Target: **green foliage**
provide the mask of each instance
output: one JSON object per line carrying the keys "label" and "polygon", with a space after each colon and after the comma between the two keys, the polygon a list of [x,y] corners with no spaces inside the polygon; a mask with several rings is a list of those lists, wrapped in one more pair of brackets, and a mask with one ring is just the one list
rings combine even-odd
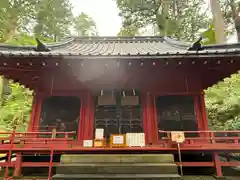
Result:
{"label": "green foliage", "polygon": [[38,0],[1,0],[0,11],[0,42],[4,42],[8,40],[12,40],[15,35],[17,31],[20,31],[24,29],[26,30],[27,29],[26,24],[28,24],[32,20],[35,15],[36,11],[35,10],[38,3]]}
{"label": "green foliage", "polygon": [[202,33],[203,38],[204,36],[203,44],[205,45],[212,44],[216,44],[216,40],[215,35],[214,25],[211,25],[207,30]]}
{"label": "green foliage", "polygon": [[131,25],[124,28],[121,28],[119,34],[118,32],[118,36],[134,36],[138,35],[139,31],[140,30],[136,27]]}
{"label": "green foliage", "polygon": [[32,92],[20,85],[16,83],[9,82],[8,86],[10,87],[11,91],[11,93],[2,97],[2,104],[0,110],[0,115],[1,113],[0,120],[0,124],[1,130],[11,131],[16,125],[17,129],[17,130],[22,131],[26,130],[27,124],[28,126],[29,117],[31,109],[32,96]]}
{"label": "green foliage", "polygon": [[[72,13],[72,6],[69,0],[1,0],[0,11],[0,42],[16,45],[36,45],[35,36],[36,36],[45,42],[52,42],[69,35],[73,20],[74,20]],[[32,92],[20,85],[12,82],[3,81],[3,77],[0,77],[0,131],[4,130],[11,131],[13,127],[17,126],[17,130],[22,131],[26,130],[29,120],[32,102]],[[78,32],[83,31],[83,35],[97,35],[96,26],[94,20],[87,15],[83,13],[75,19],[74,26]],[[10,88],[10,94],[4,94],[6,86]]]}
{"label": "green foliage", "polygon": [[80,15],[75,18],[74,23],[74,28],[78,35],[79,36],[96,36],[98,35],[95,21],[90,17],[86,14],[85,13],[81,13]]}
{"label": "green foliage", "polygon": [[[120,11],[120,15],[123,19],[123,28],[135,27],[137,29],[143,28],[149,25],[152,25],[158,28],[158,32],[157,35],[173,36],[179,39],[183,39],[185,40],[192,41],[196,40],[197,34],[202,27],[206,29],[208,22],[209,24],[209,19],[203,7],[204,1],[200,0],[190,0],[187,2],[184,0],[173,1],[151,0],[116,0],[117,5]],[[132,31],[124,31],[128,32],[132,35]]]}
{"label": "green foliage", "polygon": [[69,28],[70,28],[72,20],[73,20],[72,10],[72,6],[69,0],[40,0],[40,1],[36,9],[37,14],[35,19],[37,24],[34,28],[35,35],[38,37],[42,37],[46,38],[51,39],[54,41],[56,41],[61,38],[65,36],[70,34]]}
{"label": "green foliage", "polygon": [[208,109],[210,124],[213,129],[220,129],[235,130],[240,129],[240,88],[239,90],[240,84],[240,74],[235,74],[228,78],[227,78],[223,81],[206,90],[206,104]]}

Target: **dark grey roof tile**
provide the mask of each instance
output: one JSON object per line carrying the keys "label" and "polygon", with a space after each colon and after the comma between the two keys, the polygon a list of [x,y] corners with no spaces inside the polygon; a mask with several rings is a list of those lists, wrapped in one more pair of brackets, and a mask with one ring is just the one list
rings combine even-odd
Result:
{"label": "dark grey roof tile", "polygon": [[188,49],[191,45],[190,43],[185,43],[181,42],[165,37],[89,37],[72,37],[62,42],[50,44],[47,44],[47,47],[51,48],[51,52],[45,52],[41,53],[33,51],[34,46],[15,46],[3,44],[0,44],[0,56],[11,56],[95,56],[134,56],[174,56],[174,55],[178,56],[201,55],[214,54],[235,53],[239,53],[240,48],[240,44],[224,45],[208,46],[204,46],[205,50],[197,52],[193,51],[189,52]]}

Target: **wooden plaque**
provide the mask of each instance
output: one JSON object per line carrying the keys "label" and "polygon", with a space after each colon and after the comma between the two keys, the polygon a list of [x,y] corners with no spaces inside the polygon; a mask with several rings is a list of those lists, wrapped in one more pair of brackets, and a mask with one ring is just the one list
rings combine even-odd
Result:
{"label": "wooden plaque", "polygon": [[122,134],[112,134],[110,137],[110,146],[111,148],[118,147],[126,147],[126,135]]}
{"label": "wooden plaque", "polygon": [[124,96],[126,97],[122,97],[121,102],[122,106],[134,106],[139,105],[139,97],[137,96]]}
{"label": "wooden plaque", "polygon": [[93,146],[97,148],[102,148],[106,146],[106,144],[105,139],[94,139],[94,141]]}
{"label": "wooden plaque", "polygon": [[104,95],[102,96],[98,96],[98,105],[102,106],[111,105],[116,105],[116,98],[114,96],[110,95]]}
{"label": "wooden plaque", "polygon": [[171,138],[173,142],[182,143],[185,141],[185,136],[184,132],[180,132],[174,131],[176,132],[171,132]]}
{"label": "wooden plaque", "polygon": [[89,148],[93,147],[93,140],[83,140],[83,147]]}

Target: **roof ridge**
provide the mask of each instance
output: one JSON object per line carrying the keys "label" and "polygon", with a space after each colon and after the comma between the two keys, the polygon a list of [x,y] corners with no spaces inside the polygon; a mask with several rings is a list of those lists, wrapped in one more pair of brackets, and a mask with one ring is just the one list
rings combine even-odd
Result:
{"label": "roof ridge", "polygon": [[[3,43],[0,43],[0,47],[3,48],[19,49],[30,50],[34,50],[32,49],[36,47],[36,45],[15,45]],[[75,38],[71,37],[73,38],[69,38],[63,41],[50,43],[46,43],[42,42],[49,48],[52,48],[61,46],[71,43],[69,42],[73,42]]]}
{"label": "roof ridge", "polygon": [[162,41],[164,40],[162,36],[85,36],[87,37],[83,36],[74,36],[75,40],[80,41],[85,40],[90,41],[88,40],[97,41],[152,41],[150,40],[155,41]]}

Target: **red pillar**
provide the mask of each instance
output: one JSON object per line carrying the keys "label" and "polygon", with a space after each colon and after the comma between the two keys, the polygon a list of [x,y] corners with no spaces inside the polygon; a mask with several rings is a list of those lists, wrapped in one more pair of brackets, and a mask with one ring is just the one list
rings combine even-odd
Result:
{"label": "red pillar", "polygon": [[155,113],[154,106],[154,101],[153,97],[151,93],[146,93],[146,128],[147,130],[148,142],[146,143],[157,144],[158,140],[158,133],[157,122],[156,118],[154,118],[155,116],[154,111]]}
{"label": "red pillar", "polygon": [[147,116],[147,100],[146,96],[147,97],[146,93],[142,93],[141,97],[142,111],[143,128],[143,130],[145,134],[145,142],[148,143],[150,142],[149,137],[148,121]]}
{"label": "red pillar", "polygon": [[158,144],[158,133],[159,135],[158,130],[158,120],[157,115],[156,100],[156,96],[154,95],[151,96],[152,108],[152,134],[153,142],[154,144]]}
{"label": "red pillar", "polygon": [[84,100],[81,96],[80,99],[80,105],[81,103],[80,108],[80,114],[78,122],[77,137],[78,141],[82,142],[80,141],[82,141],[82,136],[81,135],[82,131],[81,127],[82,129],[82,123],[83,119],[84,115],[83,117],[84,111],[84,103],[83,105]]}
{"label": "red pillar", "polygon": [[39,124],[40,122],[41,111],[42,105],[44,98],[44,97],[43,93],[37,93],[36,102],[36,108],[35,113],[33,127],[34,125],[33,129],[34,127],[34,131],[38,131]]}
{"label": "red pillar", "polygon": [[204,130],[203,121],[201,113],[201,111],[199,99],[199,95],[195,95],[194,98],[194,107],[196,115],[197,124],[198,126],[198,130],[200,131]]}
{"label": "red pillar", "polygon": [[93,94],[90,93],[89,104],[90,102],[89,107],[90,109],[89,122],[88,138],[91,139],[95,138],[94,137],[94,132],[93,134],[94,130],[94,116],[95,110],[94,106],[95,108],[94,98]]}
{"label": "red pillar", "polygon": [[28,132],[34,131],[33,130],[34,122],[36,110],[37,104],[37,97],[36,92],[34,92],[33,97],[32,106],[32,110],[30,116],[29,124],[28,128]]}
{"label": "red pillar", "polygon": [[81,100],[81,110],[80,119],[81,119],[79,123],[78,136],[78,140],[80,141],[80,145],[84,139],[84,133],[85,125],[85,121],[86,105],[86,95],[85,93]]}
{"label": "red pillar", "polygon": [[204,92],[202,91],[200,95],[200,100],[201,112],[202,116],[203,130],[207,131],[208,129],[209,131],[208,120],[208,116],[205,104],[204,96]]}
{"label": "red pillar", "polygon": [[85,132],[83,132],[84,136],[83,134],[84,139],[89,139],[88,135],[89,131],[89,127],[90,123],[89,125],[90,121],[89,122],[90,114],[90,108],[91,102],[90,104],[91,98],[91,94],[88,92],[86,95],[86,111],[84,121],[85,121],[84,123],[84,127],[83,131]]}

